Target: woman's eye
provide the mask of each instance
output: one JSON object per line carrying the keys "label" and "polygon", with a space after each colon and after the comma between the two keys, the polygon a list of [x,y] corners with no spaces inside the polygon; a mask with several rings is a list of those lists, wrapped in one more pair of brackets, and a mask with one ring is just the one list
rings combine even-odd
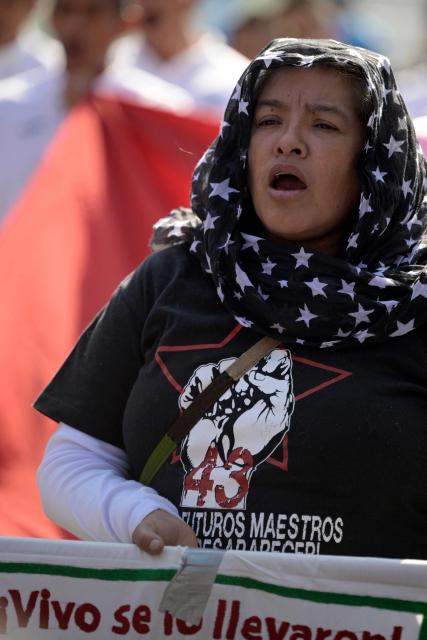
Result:
{"label": "woman's eye", "polygon": [[315,127],[320,129],[327,130],[336,131],[338,130],[337,127],[329,123],[323,122],[318,122],[320,123],[315,123]]}
{"label": "woman's eye", "polygon": [[273,117],[267,117],[258,121],[257,126],[260,127],[266,126],[270,126],[278,124],[278,119]]}

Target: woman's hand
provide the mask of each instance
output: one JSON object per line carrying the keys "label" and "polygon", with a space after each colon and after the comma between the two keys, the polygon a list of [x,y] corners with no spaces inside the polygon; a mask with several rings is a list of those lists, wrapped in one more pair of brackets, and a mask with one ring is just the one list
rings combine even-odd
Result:
{"label": "woman's hand", "polygon": [[161,553],[165,545],[197,547],[197,540],[194,531],[182,520],[158,508],[141,521],[134,531],[132,537],[133,542],[142,550],[152,555]]}

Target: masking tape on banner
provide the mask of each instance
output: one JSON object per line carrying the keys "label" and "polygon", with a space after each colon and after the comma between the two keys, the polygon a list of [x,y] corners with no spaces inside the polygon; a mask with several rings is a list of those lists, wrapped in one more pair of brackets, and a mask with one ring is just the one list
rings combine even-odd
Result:
{"label": "masking tape on banner", "polygon": [[225,551],[194,549],[188,548],[183,552],[182,565],[165,590],[158,610],[164,612],[168,611],[174,616],[183,620],[188,624],[198,624],[206,607],[218,570]]}

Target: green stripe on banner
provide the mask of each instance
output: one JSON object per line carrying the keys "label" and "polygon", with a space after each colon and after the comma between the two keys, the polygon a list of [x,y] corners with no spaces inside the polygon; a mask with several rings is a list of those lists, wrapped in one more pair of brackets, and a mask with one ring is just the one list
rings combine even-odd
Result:
{"label": "green stripe on banner", "polygon": [[33,574],[60,576],[84,579],[91,579],[111,581],[170,581],[178,571],[174,569],[128,569],[124,568],[112,569],[102,569],[81,567],[77,567],[62,565],[54,565],[31,563],[6,563],[0,563],[0,573]]}
{"label": "green stripe on banner", "polygon": [[[419,640],[427,640],[427,603],[393,598],[316,591],[287,587],[263,582],[250,578],[218,574],[215,580],[216,584],[227,586],[235,586],[250,589],[254,589],[284,597],[326,604],[333,604],[357,607],[367,606],[372,608],[420,614],[424,616],[420,631]],[[61,576],[73,578],[103,580],[108,581],[151,582],[156,581],[160,582],[169,581],[176,575],[177,569],[128,569],[124,568],[112,569],[100,569],[89,567],[75,567],[71,566],[30,563],[4,562],[0,564],[0,573],[31,574]]]}
{"label": "green stripe on banner", "polygon": [[284,597],[328,604],[334,604],[356,606],[367,606],[382,609],[414,613],[427,614],[427,603],[422,602],[383,597],[369,596],[329,592],[314,591],[288,587],[267,583],[261,582],[251,578],[228,576],[218,574],[215,579],[215,583],[225,585],[239,586],[248,589],[256,589]]}
{"label": "green stripe on banner", "polygon": [[230,586],[239,586],[248,589],[256,589],[284,597],[320,603],[343,605],[358,607],[365,606],[385,610],[400,611],[424,615],[419,634],[418,640],[427,640],[427,603],[423,602],[381,597],[315,591],[286,587],[268,583],[264,583],[251,578],[239,577],[233,577],[217,574],[215,583]]}
{"label": "green stripe on banner", "polygon": [[240,586],[249,589],[255,589],[264,591],[285,597],[329,604],[338,604],[354,606],[368,606],[380,609],[384,609],[417,613],[427,614],[427,603],[421,602],[381,597],[356,595],[339,593],[315,591],[286,587],[268,583],[264,583],[251,578],[226,576],[218,574],[215,580],[217,584]]}

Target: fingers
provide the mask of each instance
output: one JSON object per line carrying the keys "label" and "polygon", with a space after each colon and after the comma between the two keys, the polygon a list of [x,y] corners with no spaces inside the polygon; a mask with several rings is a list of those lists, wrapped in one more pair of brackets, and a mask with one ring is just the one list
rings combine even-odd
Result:
{"label": "fingers", "polygon": [[153,555],[157,555],[163,550],[165,543],[161,536],[156,533],[150,525],[145,526],[141,523],[135,530],[133,536],[133,541],[141,550]]}
{"label": "fingers", "polygon": [[136,528],[132,537],[134,543],[142,550],[150,554],[155,555],[161,553],[165,545],[197,547],[197,540],[194,531],[181,519],[161,510],[157,510],[148,515]]}
{"label": "fingers", "polygon": [[183,525],[180,529],[179,534],[179,538],[177,544],[183,547],[197,547],[197,540],[196,535],[192,529],[183,521]]}

